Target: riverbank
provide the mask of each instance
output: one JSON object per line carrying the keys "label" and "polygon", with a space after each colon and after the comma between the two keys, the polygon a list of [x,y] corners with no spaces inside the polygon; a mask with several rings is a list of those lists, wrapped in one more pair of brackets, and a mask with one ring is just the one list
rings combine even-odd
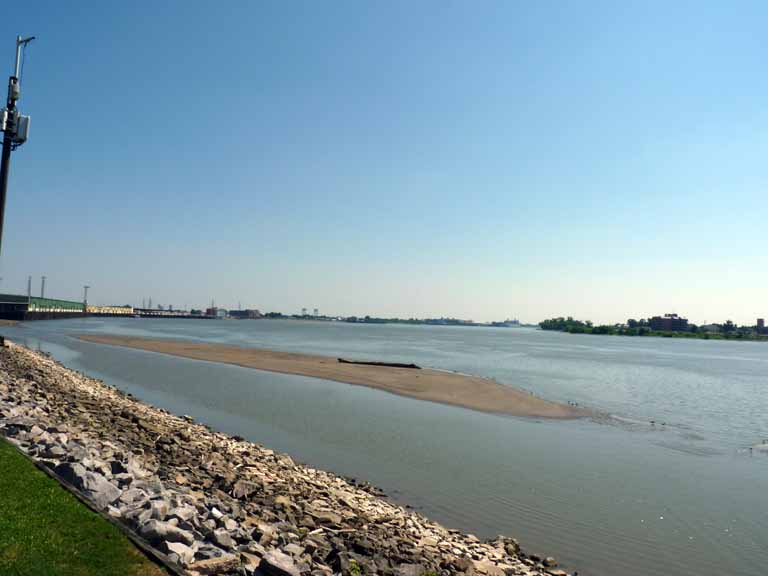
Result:
{"label": "riverbank", "polygon": [[432,369],[410,369],[340,363],[337,358],[204,343],[89,334],[77,336],[83,341],[126,347],[193,359],[230,364],[253,369],[312,377],[369,387],[408,397],[458,406],[484,412],[543,418],[576,418],[590,415],[587,411],[579,408],[542,399],[524,391],[488,379]]}
{"label": "riverbank", "polygon": [[729,341],[743,341],[768,342],[768,335],[759,334],[725,333],[697,332],[665,331],[656,331],[648,329],[643,330],[639,329],[605,329],[599,326],[591,329],[582,329],[548,330],[555,332],[561,332],[569,334],[596,335],[633,337],[679,338],[684,339],[718,340]]}
{"label": "riverbank", "polygon": [[381,497],[375,488],[295,463],[291,458],[240,438],[217,433],[204,426],[143,403],[103,383],[67,369],[42,354],[11,344],[0,350],[0,432],[29,455],[46,466],[105,513],[143,538],[169,565],[190,574],[265,574],[269,576],[316,576],[376,574],[395,576],[482,574],[490,576],[518,576],[566,575],[554,567],[554,560],[523,555],[514,539],[501,537],[487,542],[446,528]]}
{"label": "riverbank", "polygon": [[539,323],[539,327],[544,331],[561,332],[572,334],[604,335],[613,336],[650,337],[716,340],[757,341],[768,341],[768,333],[761,333],[761,326],[738,326],[729,321],[724,324],[716,325],[717,331],[701,328],[695,325],[684,322],[685,328],[672,330],[656,330],[651,328],[651,322],[647,320],[628,320],[627,324],[595,325],[590,321],[584,321],[576,320],[571,317],[566,318],[560,317],[546,320]]}
{"label": "riverbank", "polygon": [[115,576],[162,576],[167,573],[143,555],[118,528],[89,509],[26,458],[13,446],[0,437],[0,574],[54,574],[64,576],[92,574]]}

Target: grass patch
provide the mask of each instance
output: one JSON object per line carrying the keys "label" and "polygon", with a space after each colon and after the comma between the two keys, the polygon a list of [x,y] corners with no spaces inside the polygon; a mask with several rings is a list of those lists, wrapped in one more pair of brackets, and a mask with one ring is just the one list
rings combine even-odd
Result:
{"label": "grass patch", "polygon": [[166,573],[141,554],[118,528],[90,510],[52,479],[38,469],[5,440],[0,439],[0,574],[10,576],[91,576],[109,576],[160,575]]}

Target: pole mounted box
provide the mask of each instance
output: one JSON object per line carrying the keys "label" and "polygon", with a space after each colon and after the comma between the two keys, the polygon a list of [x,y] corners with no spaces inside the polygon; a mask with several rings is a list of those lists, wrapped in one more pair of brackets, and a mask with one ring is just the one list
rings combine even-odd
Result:
{"label": "pole mounted box", "polygon": [[9,92],[8,97],[9,101],[15,102],[19,100],[21,95],[20,92],[20,87],[17,78],[11,77],[9,81]]}
{"label": "pole mounted box", "polygon": [[15,140],[16,145],[20,145],[27,141],[29,134],[30,123],[31,119],[30,116],[23,115],[19,115],[17,123],[17,127],[16,131]]}
{"label": "pole mounted box", "polygon": [[32,41],[34,37],[23,38],[17,35],[16,43],[15,73],[9,77],[7,105],[7,109],[0,113],[0,121],[3,131],[2,151],[0,161],[0,241],[2,240],[2,236],[8,179],[10,167],[11,152],[28,140],[30,120],[28,116],[20,116],[15,103],[20,97],[21,60],[22,52],[28,43]]}

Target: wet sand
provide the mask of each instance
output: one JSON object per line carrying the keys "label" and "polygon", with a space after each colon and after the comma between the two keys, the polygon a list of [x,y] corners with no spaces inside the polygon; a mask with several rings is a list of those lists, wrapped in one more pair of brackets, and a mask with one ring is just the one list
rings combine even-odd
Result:
{"label": "wet sand", "polygon": [[[412,369],[338,363],[338,358],[205,343],[90,334],[76,336],[83,341],[126,347],[199,360],[230,364],[253,369],[318,378],[373,388],[408,397],[463,407],[484,412],[543,418],[574,418],[589,416],[588,412],[579,408],[542,399],[524,391],[488,379],[432,369]],[[358,360],[376,360],[366,358]]]}

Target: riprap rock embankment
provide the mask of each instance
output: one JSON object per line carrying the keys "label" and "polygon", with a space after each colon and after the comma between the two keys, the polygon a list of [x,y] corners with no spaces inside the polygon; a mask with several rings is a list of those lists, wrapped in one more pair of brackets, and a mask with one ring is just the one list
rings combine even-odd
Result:
{"label": "riprap rock embankment", "polygon": [[291,458],[240,438],[217,433],[187,417],[178,417],[139,401],[107,385],[66,368],[42,354],[11,344],[0,350],[0,433],[87,497],[99,509],[135,532],[177,568],[193,574],[264,574],[270,576],[309,576],[352,575],[413,576],[485,573],[490,576],[566,574],[554,567],[554,560],[522,555],[515,539],[501,537],[487,542],[442,526],[383,498],[374,487],[295,463]]}

